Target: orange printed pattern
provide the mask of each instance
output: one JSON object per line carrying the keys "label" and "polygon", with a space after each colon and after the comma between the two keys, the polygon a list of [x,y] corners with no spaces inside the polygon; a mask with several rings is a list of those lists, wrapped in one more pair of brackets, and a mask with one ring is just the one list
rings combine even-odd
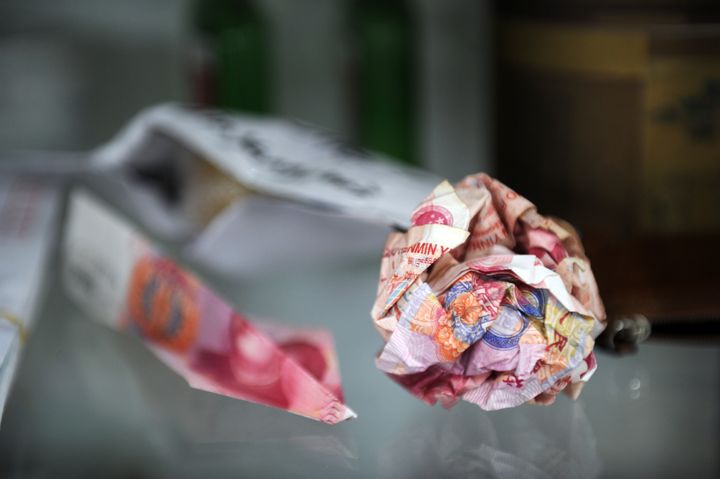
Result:
{"label": "orange printed pattern", "polygon": [[165,259],[146,255],[138,260],[132,271],[127,300],[130,319],[139,329],[143,336],[164,347],[177,352],[187,351],[196,340],[199,322],[199,310],[194,292],[197,282],[188,274],[183,272],[171,262]]}

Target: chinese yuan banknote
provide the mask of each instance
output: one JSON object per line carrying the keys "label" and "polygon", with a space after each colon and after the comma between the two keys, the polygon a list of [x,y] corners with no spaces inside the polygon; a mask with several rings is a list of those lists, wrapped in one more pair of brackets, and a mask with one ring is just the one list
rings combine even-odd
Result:
{"label": "chinese yuan banknote", "polygon": [[376,366],[413,394],[429,404],[439,402],[449,408],[460,398],[488,410],[514,407],[526,402],[550,404],[561,390],[575,398],[597,367],[593,352],[594,340],[605,326],[605,312],[590,266],[577,235],[569,224],[539,215],[534,205],[506,186],[483,173],[466,178],[454,187],[443,181],[413,212],[409,230],[389,235],[382,259],[377,296],[371,315],[386,343],[376,360]]}
{"label": "chinese yuan banknote", "polygon": [[255,322],[236,312],[197,278],[163,255],[127,223],[87,193],[79,191],[72,196],[64,246],[64,280],[71,297],[94,318],[113,328],[137,335],[156,356],[195,388],[286,410],[303,416],[333,424],[356,416],[343,402],[338,364],[331,335],[323,330],[303,330]]}

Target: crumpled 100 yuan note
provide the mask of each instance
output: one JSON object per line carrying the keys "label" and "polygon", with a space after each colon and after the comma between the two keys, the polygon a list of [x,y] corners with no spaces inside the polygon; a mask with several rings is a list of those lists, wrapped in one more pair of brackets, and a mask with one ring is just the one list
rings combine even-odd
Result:
{"label": "crumpled 100 yuan note", "polygon": [[331,335],[325,330],[304,330],[255,322],[236,312],[197,278],[162,254],[127,223],[83,190],[72,196],[64,246],[64,281],[72,298],[94,318],[115,329],[137,334],[158,358],[187,380],[192,387],[285,410],[303,416],[333,424],[355,416],[354,412],[344,404],[337,359]]}
{"label": "crumpled 100 yuan note", "polygon": [[444,181],[412,213],[412,225],[405,233],[392,233],[388,238],[383,256],[377,297],[372,312],[374,323],[386,342],[376,361],[377,366],[413,394],[430,404],[439,401],[448,408],[461,398],[488,410],[512,407],[527,402],[550,404],[562,390],[575,399],[595,369],[594,340],[605,326],[605,313],[590,266],[577,235],[569,224],[539,215],[534,205],[498,181],[484,174],[466,177],[455,187]]}

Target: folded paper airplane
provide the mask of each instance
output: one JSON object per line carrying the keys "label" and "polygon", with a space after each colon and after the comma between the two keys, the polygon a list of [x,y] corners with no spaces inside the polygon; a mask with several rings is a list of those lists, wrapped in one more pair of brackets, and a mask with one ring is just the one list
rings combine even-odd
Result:
{"label": "folded paper airplane", "polygon": [[76,190],[71,199],[64,244],[64,281],[72,298],[94,318],[115,329],[137,335],[160,360],[187,380],[192,387],[280,409],[332,424],[354,417],[355,413],[344,404],[337,360],[331,335],[325,330],[303,330],[253,321],[236,312],[197,277],[184,269],[153,245],[127,222],[84,190]]}

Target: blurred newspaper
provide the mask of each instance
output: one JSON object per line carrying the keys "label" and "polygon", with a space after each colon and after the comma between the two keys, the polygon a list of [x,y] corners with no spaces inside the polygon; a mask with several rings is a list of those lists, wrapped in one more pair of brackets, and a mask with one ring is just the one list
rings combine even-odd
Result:
{"label": "blurred newspaper", "polygon": [[402,166],[379,155],[350,148],[330,136],[304,125],[275,118],[245,116],[210,110],[200,110],[173,104],[164,104],[142,111],[108,143],[89,154],[92,169],[103,183],[96,191],[105,199],[141,223],[154,237],[182,244],[186,256],[227,275],[247,277],[288,268],[331,263],[361,257],[376,257],[391,227],[407,228],[410,212],[442,179],[425,171]]}
{"label": "blurred newspaper", "polygon": [[0,420],[18,364],[19,358],[39,302],[45,267],[54,237],[54,225],[60,198],[58,189],[49,185],[21,179],[4,177],[0,179]]}

